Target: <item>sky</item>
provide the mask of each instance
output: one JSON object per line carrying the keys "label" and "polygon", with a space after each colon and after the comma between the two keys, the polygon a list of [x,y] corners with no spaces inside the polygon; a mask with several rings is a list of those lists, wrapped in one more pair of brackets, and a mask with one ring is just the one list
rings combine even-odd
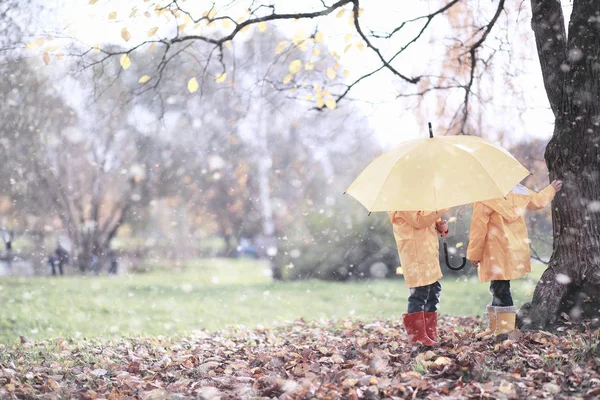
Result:
{"label": "sky", "polygon": [[[500,127],[507,133],[504,141],[514,142],[522,138],[550,138],[554,122],[543,87],[542,79],[533,41],[525,42],[514,36],[512,43],[523,54],[531,56],[523,62],[523,69],[512,78],[512,84],[523,89],[524,99],[518,100],[504,94],[505,89],[501,74],[495,77],[489,89],[495,96],[485,107],[481,135],[492,140],[496,139],[494,132]],[[134,44],[147,38],[147,31],[158,25],[157,36],[169,36],[171,28],[159,17],[143,17],[143,7],[152,4],[139,0],[99,0],[92,5],[88,4],[88,0],[63,0],[69,5],[57,11],[55,29],[61,29],[68,25],[67,32],[87,44],[92,45],[103,42],[126,44],[121,37],[121,30],[126,26],[132,37],[127,44]],[[404,140],[427,136],[427,131],[422,119],[429,119],[427,103],[416,111],[406,109],[406,101],[396,99],[399,89],[399,82],[391,73],[382,71],[357,86],[351,93],[351,98],[360,99],[357,104],[367,117],[376,136],[384,148],[393,146]],[[370,50],[359,51],[355,45],[349,51],[343,52],[346,45],[357,41],[357,35],[348,41],[348,33],[354,31],[347,21],[350,14],[349,10],[340,19],[333,15],[319,21],[318,29],[325,35],[324,43],[332,50],[342,54],[341,65],[350,71],[349,80],[380,65],[376,57]],[[387,0],[369,0],[361,17],[363,26],[382,31],[391,29],[401,21],[425,14],[430,10],[437,9],[439,1],[402,0],[391,2]],[[430,45],[421,44],[413,47],[396,66],[408,75],[418,74],[435,59],[437,50],[430,40],[437,36],[444,35],[447,27],[442,20],[435,24],[431,36],[423,38],[423,42],[429,40]],[[283,21],[276,26],[291,38],[303,30],[306,35],[315,29],[314,21],[301,22]],[[219,12],[241,15],[250,1],[217,1],[217,8],[233,3],[230,7],[219,8]],[[210,8],[211,1],[188,1],[181,4],[199,15]],[[482,21],[489,19],[495,6],[493,2],[477,3],[476,10],[481,14]],[[278,13],[297,11],[297,2],[275,1]],[[401,37],[383,46],[383,54],[388,54],[407,38]],[[302,11],[321,8],[320,0],[307,0],[302,2]],[[524,18],[517,30],[526,33],[530,28],[528,19]],[[498,65],[507,68],[511,68],[511,59],[498,59]],[[136,5],[141,11],[133,18],[128,17]],[[406,31],[409,35],[421,26],[414,24]],[[437,132],[445,129],[434,120],[433,124]],[[566,14],[570,13],[570,4],[563,7]],[[117,12],[114,20],[108,17],[111,12]],[[470,2],[470,7],[477,2]]]}

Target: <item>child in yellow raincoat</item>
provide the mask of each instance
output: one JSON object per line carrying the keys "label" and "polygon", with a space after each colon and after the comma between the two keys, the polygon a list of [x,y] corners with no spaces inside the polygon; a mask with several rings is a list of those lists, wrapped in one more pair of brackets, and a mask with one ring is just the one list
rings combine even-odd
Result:
{"label": "child in yellow raincoat", "polygon": [[437,307],[441,292],[441,287],[439,280],[442,276],[439,260],[438,249],[438,233],[446,235],[448,230],[447,221],[442,221],[440,217],[444,211],[429,213],[409,211],[394,211],[388,213],[393,226],[393,230],[398,249],[405,282],[410,289],[410,296],[408,300],[408,313],[403,315],[403,321],[410,340],[415,343],[419,343],[429,346],[437,346]]}
{"label": "child in yellow raincoat", "polygon": [[513,188],[505,198],[494,199],[473,204],[473,213],[470,230],[470,241],[467,252],[467,257],[478,270],[478,275],[481,282],[490,282],[490,289],[493,299],[491,304],[487,306],[487,314],[489,322],[488,329],[476,336],[480,338],[509,332],[515,329],[516,309],[514,305],[510,290],[510,280],[521,278],[526,274],[531,271],[528,233],[523,215],[526,209],[533,210],[541,209],[549,204],[562,186],[562,181],[553,181],[550,185],[540,192],[536,193],[519,184]]}

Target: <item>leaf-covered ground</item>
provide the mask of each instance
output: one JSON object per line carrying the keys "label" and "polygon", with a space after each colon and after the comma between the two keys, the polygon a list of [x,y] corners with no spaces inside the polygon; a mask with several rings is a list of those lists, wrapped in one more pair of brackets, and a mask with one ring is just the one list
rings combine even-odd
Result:
{"label": "leaf-covered ground", "polygon": [[185,337],[106,340],[82,340],[56,339],[51,341],[31,342],[22,337],[22,344],[0,347],[0,399],[56,399],[60,398],[107,399],[167,399],[190,398],[213,399],[245,399],[249,398],[288,399],[321,398],[325,399],[474,398],[514,399],[521,398],[595,398],[600,396],[600,367],[599,330],[595,331],[587,325],[572,326],[554,334],[544,332],[524,333],[518,332],[479,342],[473,337],[481,322],[477,318],[442,317],[440,323],[443,347],[430,350],[408,344],[401,322],[397,320],[296,322],[273,330],[244,330],[210,333],[200,331]]}

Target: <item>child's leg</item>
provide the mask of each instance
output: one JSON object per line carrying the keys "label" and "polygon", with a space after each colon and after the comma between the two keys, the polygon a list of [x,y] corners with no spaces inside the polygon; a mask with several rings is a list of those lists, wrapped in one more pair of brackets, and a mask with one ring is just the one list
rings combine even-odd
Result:
{"label": "child's leg", "polygon": [[439,281],[438,281],[428,286],[430,287],[428,298],[425,305],[424,310],[426,312],[436,312],[439,301],[441,294],[442,289],[441,285]]}
{"label": "child's leg", "polygon": [[408,314],[419,312],[423,312],[425,308],[426,303],[428,299],[430,290],[430,285],[425,286],[410,288],[410,295],[408,299]]}
{"label": "child's leg", "polygon": [[507,307],[514,305],[510,290],[510,280],[496,280],[490,282],[490,292],[492,293],[493,299],[492,306]]}

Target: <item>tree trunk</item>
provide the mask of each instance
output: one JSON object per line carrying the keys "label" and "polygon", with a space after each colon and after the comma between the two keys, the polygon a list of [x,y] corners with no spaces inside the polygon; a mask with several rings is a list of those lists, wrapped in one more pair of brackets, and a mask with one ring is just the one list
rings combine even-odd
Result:
{"label": "tree trunk", "polygon": [[563,189],[552,202],[554,239],[554,250],[549,264],[535,290],[531,304],[527,304],[520,312],[521,327],[527,329],[542,329],[552,325],[563,312],[573,319],[584,317],[598,317],[600,313],[600,77],[600,19],[600,2],[596,0],[574,0],[569,30],[568,44],[563,51],[561,47],[565,42],[560,3],[546,0],[532,0],[534,18],[533,25],[547,93],[556,118],[554,134],[546,149],[545,157],[551,179],[560,179],[564,181]]}
{"label": "tree trunk", "polygon": [[[262,94],[252,103],[256,106],[257,120],[257,128],[258,156],[257,163],[259,191],[265,248],[273,279],[278,281],[283,279],[282,269],[274,260],[277,253],[277,239],[275,233],[275,226],[272,202],[270,178],[272,163],[273,163],[269,149],[268,133],[269,129],[267,120],[268,116],[265,112],[267,103]],[[253,39],[255,46],[256,65],[260,65],[258,58],[262,56],[261,43],[261,39],[257,37]],[[260,70],[256,72],[260,75]]]}

